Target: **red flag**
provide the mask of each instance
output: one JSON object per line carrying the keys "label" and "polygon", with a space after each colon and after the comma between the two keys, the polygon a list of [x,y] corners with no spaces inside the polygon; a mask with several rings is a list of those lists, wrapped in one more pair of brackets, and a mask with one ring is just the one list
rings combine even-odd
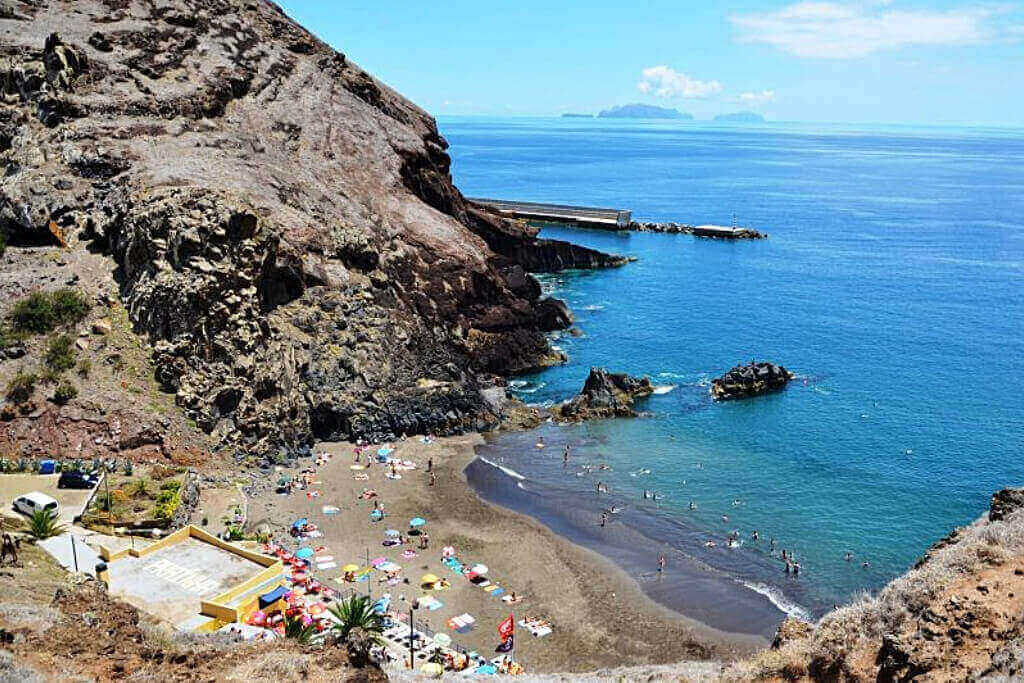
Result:
{"label": "red flag", "polygon": [[512,637],[514,630],[514,619],[511,613],[504,621],[500,623],[497,630],[503,642],[504,641]]}

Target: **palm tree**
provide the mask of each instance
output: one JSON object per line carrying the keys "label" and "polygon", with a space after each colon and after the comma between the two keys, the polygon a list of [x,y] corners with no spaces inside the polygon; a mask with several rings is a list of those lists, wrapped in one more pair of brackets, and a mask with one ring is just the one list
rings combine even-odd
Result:
{"label": "palm tree", "polygon": [[56,517],[46,510],[37,510],[32,515],[28,522],[28,533],[38,540],[43,540],[63,534],[66,528],[66,525],[59,523]]}
{"label": "palm tree", "polygon": [[354,596],[329,608],[338,622],[332,627],[338,642],[344,642],[348,649],[350,663],[357,667],[362,666],[368,661],[370,650],[373,646],[383,644],[383,617],[373,611],[373,604],[367,596]]}
{"label": "palm tree", "polygon": [[301,618],[286,617],[285,624],[285,638],[295,639],[299,644],[308,644],[316,633],[316,628],[312,623],[308,624],[304,623]]}

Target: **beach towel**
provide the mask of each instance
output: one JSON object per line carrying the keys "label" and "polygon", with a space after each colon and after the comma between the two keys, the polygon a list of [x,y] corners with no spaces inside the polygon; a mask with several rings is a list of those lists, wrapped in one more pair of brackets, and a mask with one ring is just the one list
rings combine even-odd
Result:
{"label": "beach towel", "polygon": [[324,514],[331,515],[336,514],[340,512],[340,508],[334,506],[328,505],[322,506],[322,511]]}
{"label": "beach towel", "polygon": [[315,559],[317,563],[323,563],[330,562],[334,560],[333,556],[325,555],[316,555]]}
{"label": "beach towel", "polygon": [[332,569],[337,567],[337,563],[333,562],[327,562],[323,563],[317,563],[317,570],[325,570]]}

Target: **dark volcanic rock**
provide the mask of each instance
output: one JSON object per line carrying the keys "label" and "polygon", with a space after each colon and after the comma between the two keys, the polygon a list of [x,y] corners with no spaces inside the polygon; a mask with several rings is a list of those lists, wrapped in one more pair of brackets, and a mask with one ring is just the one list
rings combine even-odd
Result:
{"label": "dark volcanic rock", "polygon": [[996,521],[1001,520],[1016,510],[1024,506],[1024,489],[1003,488],[992,495],[990,503],[990,509],[988,517],[989,521]]}
{"label": "dark volcanic rock", "polygon": [[610,373],[602,368],[592,368],[580,393],[572,399],[552,408],[552,413],[557,419],[573,421],[614,417],[635,417],[637,413],[634,408],[635,400],[652,394],[654,388],[647,377],[636,378],[623,373]]}
{"label": "dark volcanic rock", "polygon": [[266,455],[292,450],[315,439],[384,438],[415,432],[451,433],[496,422],[481,394],[489,376],[537,367],[553,358],[543,333],[566,320],[555,302],[539,304],[540,285],[526,272],[620,265],[625,260],[561,242],[537,239],[536,230],[468,205],[451,180],[447,146],[431,117],[298,26],[273,3],[220,0],[81,0],[74,3],[39,0],[28,18],[0,18],[4,61],[0,110],[0,157],[8,172],[0,182],[0,228],[11,245],[53,245],[57,233],[75,250],[91,245],[113,259],[122,300],[136,331],[149,339],[159,382],[197,424],[225,444]]}
{"label": "dark volcanic rock", "polygon": [[792,379],[793,374],[783,367],[767,362],[752,362],[750,364],[733,367],[721,377],[711,380],[711,396],[716,400],[726,400],[750,397],[780,390]]}
{"label": "dark volcanic rock", "polygon": [[561,300],[553,298],[545,298],[538,302],[537,306],[538,316],[538,323],[541,329],[545,331],[552,331],[565,329],[571,326],[573,322],[573,317],[567,305]]}

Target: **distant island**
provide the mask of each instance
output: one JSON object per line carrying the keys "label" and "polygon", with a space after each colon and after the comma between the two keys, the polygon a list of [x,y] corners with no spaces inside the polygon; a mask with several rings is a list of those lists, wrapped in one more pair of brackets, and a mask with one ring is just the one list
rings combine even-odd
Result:
{"label": "distant island", "polygon": [[567,118],[593,118],[593,114],[569,113],[563,113],[560,117]]}
{"label": "distant island", "polygon": [[714,117],[714,122],[745,123],[765,123],[764,117],[754,112],[746,111],[720,115]]}
{"label": "distant island", "polygon": [[664,119],[693,120],[692,115],[670,108],[665,108],[647,104],[635,103],[615,107],[602,111],[598,114],[598,118],[625,118],[648,119]]}

